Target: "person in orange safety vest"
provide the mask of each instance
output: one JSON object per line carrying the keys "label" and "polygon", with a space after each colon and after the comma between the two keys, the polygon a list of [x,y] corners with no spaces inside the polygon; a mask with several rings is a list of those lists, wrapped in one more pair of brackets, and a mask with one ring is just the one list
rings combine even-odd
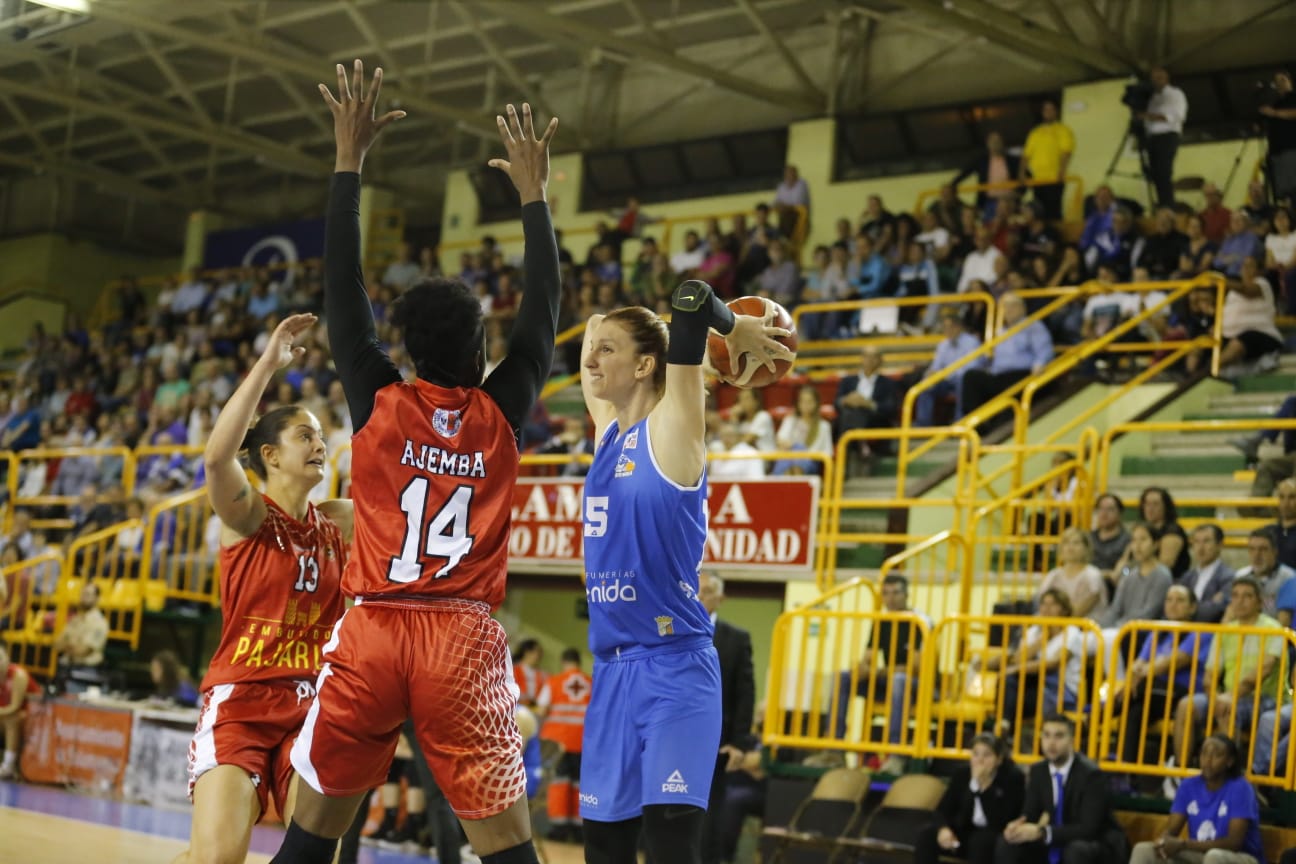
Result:
{"label": "person in orange safety vest", "polygon": [[545,714],[539,737],[543,740],[554,741],[563,747],[563,754],[555,767],[555,774],[548,791],[548,816],[552,826],[547,836],[554,840],[582,841],[579,811],[579,784],[583,729],[592,687],[591,677],[582,670],[580,650],[568,647],[561,655],[562,671],[548,678],[541,688],[536,707]]}

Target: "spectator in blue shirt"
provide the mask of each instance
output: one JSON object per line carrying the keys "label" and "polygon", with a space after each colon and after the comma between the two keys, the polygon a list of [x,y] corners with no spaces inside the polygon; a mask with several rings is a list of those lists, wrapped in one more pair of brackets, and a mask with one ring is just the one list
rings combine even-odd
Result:
{"label": "spectator in blue shirt", "polygon": [[[925,374],[931,376],[949,367],[981,346],[981,341],[977,337],[967,332],[960,312],[956,308],[946,307],[940,313],[941,325],[945,339],[937,345],[934,358]],[[977,358],[931,388],[920,393],[916,398],[913,421],[915,426],[924,427],[932,425],[935,404],[937,399],[952,395],[955,399],[955,407],[952,421],[962,417],[962,380],[966,371],[983,368],[985,358]]]}
{"label": "spectator in blue shirt", "polygon": [[19,450],[35,448],[40,445],[41,431],[41,419],[39,413],[31,405],[28,395],[24,392],[20,392],[14,397],[13,412],[0,431],[0,450]]}
{"label": "spectator in blue shirt", "polygon": [[[994,350],[989,368],[970,370],[964,375],[962,383],[962,410],[966,414],[1033,374],[1037,374],[1053,359],[1053,342],[1043,322],[1033,321],[1024,329],[1000,343]],[[1003,310],[1003,334],[1017,325],[1026,317],[1025,301],[1015,292],[1006,292],[1001,299]]]}
{"label": "spectator in blue shirt", "polygon": [[[1144,841],[1135,845],[1129,864],[1156,864],[1163,861],[1178,864],[1196,864],[1206,861],[1216,864],[1256,864],[1265,860],[1259,829],[1259,809],[1255,790],[1243,775],[1243,758],[1237,743],[1224,734],[1215,734],[1204,740],[1200,753],[1201,775],[1185,779],[1176,793],[1165,831],[1154,841]],[[1188,830],[1186,838],[1178,836],[1185,826]],[[1216,850],[1224,855],[1209,855]]]}
{"label": "spectator in blue shirt", "polygon": [[[1198,632],[1152,632],[1145,638],[1136,660],[1130,666],[1122,689],[1116,697],[1119,712],[1127,718],[1122,759],[1128,763],[1148,763],[1158,761],[1159,747],[1154,744],[1144,747],[1144,714],[1153,721],[1165,715],[1167,704],[1174,705],[1185,695],[1206,690],[1204,674],[1212,635]],[[1174,584],[1166,593],[1163,603],[1164,620],[1176,623],[1190,623],[1195,619],[1198,601],[1191,588],[1183,584]]]}
{"label": "spectator in blue shirt", "polygon": [[1263,262],[1265,255],[1263,241],[1252,231],[1251,220],[1245,211],[1239,208],[1231,213],[1229,233],[1222,242],[1213,260],[1212,268],[1221,272],[1227,276],[1236,278],[1240,276],[1243,262],[1246,258],[1252,258],[1259,262]]}
{"label": "spectator in blue shirt", "polygon": [[1082,253],[1087,252],[1094,243],[1099,235],[1110,230],[1117,202],[1110,186],[1102,185],[1095,190],[1092,200],[1093,208],[1087,216],[1079,244]]}
{"label": "spectator in blue shirt", "polygon": [[886,284],[890,278],[892,270],[884,257],[875,251],[874,243],[866,233],[860,233],[856,239],[854,256],[848,265],[847,278],[856,297],[860,299],[870,299],[881,295]]}

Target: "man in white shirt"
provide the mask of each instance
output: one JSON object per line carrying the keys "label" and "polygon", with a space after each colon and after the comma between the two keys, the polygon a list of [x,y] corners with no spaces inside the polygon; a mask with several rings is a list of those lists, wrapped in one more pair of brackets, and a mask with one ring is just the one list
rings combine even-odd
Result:
{"label": "man in white shirt", "polygon": [[722,480],[728,481],[762,479],[765,475],[767,463],[755,456],[758,452],[753,446],[743,441],[736,425],[732,423],[725,423],[720,427],[718,439],[712,443],[709,449],[713,455],[728,454],[735,456],[749,454],[754,458],[728,458],[709,461],[708,472],[711,481]]}
{"label": "man in white shirt", "polygon": [[1188,108],[1188,102],[1182,90],[1171,85],[1168,70],[1159,66],[1152,69],[1150,76],[1154,91],[1146,110],[1137,116],[1145,122],[1148,179],[1155,187],[1158,206],[1169,207],[1174,205],[1173,178],[1173,166]]}
{"label": "man in white shirt", "polygon": [[995,271],[995,262],[1003,256],[999,249],[992,244],[992,235],[990,229],[982,224],[978,224],[974,237],[975,248],[965,258],[957,287],[959,294],[968,291],[973,280],[979,280],[987,287],[993,285],[998,278]]}
{"label": "man in white shirt", "polygon": [[691,230],[685,233],[684,249],[671,256],[670,263],[672,271],[682,278],[691,278],[692,274],[700,267],[706,255],[706,251],[701,245],[698,232]]}

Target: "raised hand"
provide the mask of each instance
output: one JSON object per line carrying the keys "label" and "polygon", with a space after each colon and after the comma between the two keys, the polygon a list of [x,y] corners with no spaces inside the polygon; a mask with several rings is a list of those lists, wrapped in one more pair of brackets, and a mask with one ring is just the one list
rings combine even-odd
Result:
{"label": "raised hand", "polygon": [[404,110],[389,111],[381,117],[376,117],[376,106],[381,89],[383,72],[379,66],[374,72],[367,97],[363,92],[364,72],[362,60],[355,59],[352,79],[349,83],[343,64],[337,64],[338,95],[335,99],[326,84],[320,83],[318,87],[334,118],[335,141],[337,148],[335,171],[360,171],[366,154],[379,133],[392,122],[407,116]]}
{"label": "raised hand", "polygon": [[301,346],[294,346],[294,342],[313,327],[317,320],[316,314],[294,314],[286,318],[277,326],[267,343],[260,360],[270,365],[276,370],[284,368],[303,355],[307,349]]}
{"label": "raised hand", "polygon": [[541,137],[535,138],[531,107],[523,102],[521,118],[512,104],[506,107],[508,118],[497,114],[497,125],[509,159],[490,159],[488,164],[507,173],[519,193],[522,204],[545,200],[549,171],[548,145],[558,125],[558,118],[552,118]]}
{"label": "raised hand", "polygon": [[763,316],[735,315],[735,327],[725,338],[730,357],[736,359],[745,354],[751,354],[741,375],[734,383],[741,387],[750,382],[762,365],[772,372],[777,368],[775,361],[779,359],[790,359],[795,355],[776,338],[791,335],[788,330],[773,326],[776,314],[774,307],[769,301],[765,301],[766,312]]}

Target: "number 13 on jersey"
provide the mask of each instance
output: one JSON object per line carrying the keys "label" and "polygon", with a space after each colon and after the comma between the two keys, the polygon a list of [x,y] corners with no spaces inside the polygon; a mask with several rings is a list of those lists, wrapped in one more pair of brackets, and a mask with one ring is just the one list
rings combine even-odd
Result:
{"label": "number 13 on jersey", "polygon": [[425,573],[423,558],[444,558],[446,563],[433,575],[435,579],[446,578],[473,547],[474,537],[469,532],[470,507],[474,491],[472,486],[459,485],[429,520],[425,521],[429,484],[428,477],[415,477],[405,486],[400,499],[400,507],[406,519],[406,528],[399,557],[390,558],[388,577],[390,581],[401,583],[414,582]]}

